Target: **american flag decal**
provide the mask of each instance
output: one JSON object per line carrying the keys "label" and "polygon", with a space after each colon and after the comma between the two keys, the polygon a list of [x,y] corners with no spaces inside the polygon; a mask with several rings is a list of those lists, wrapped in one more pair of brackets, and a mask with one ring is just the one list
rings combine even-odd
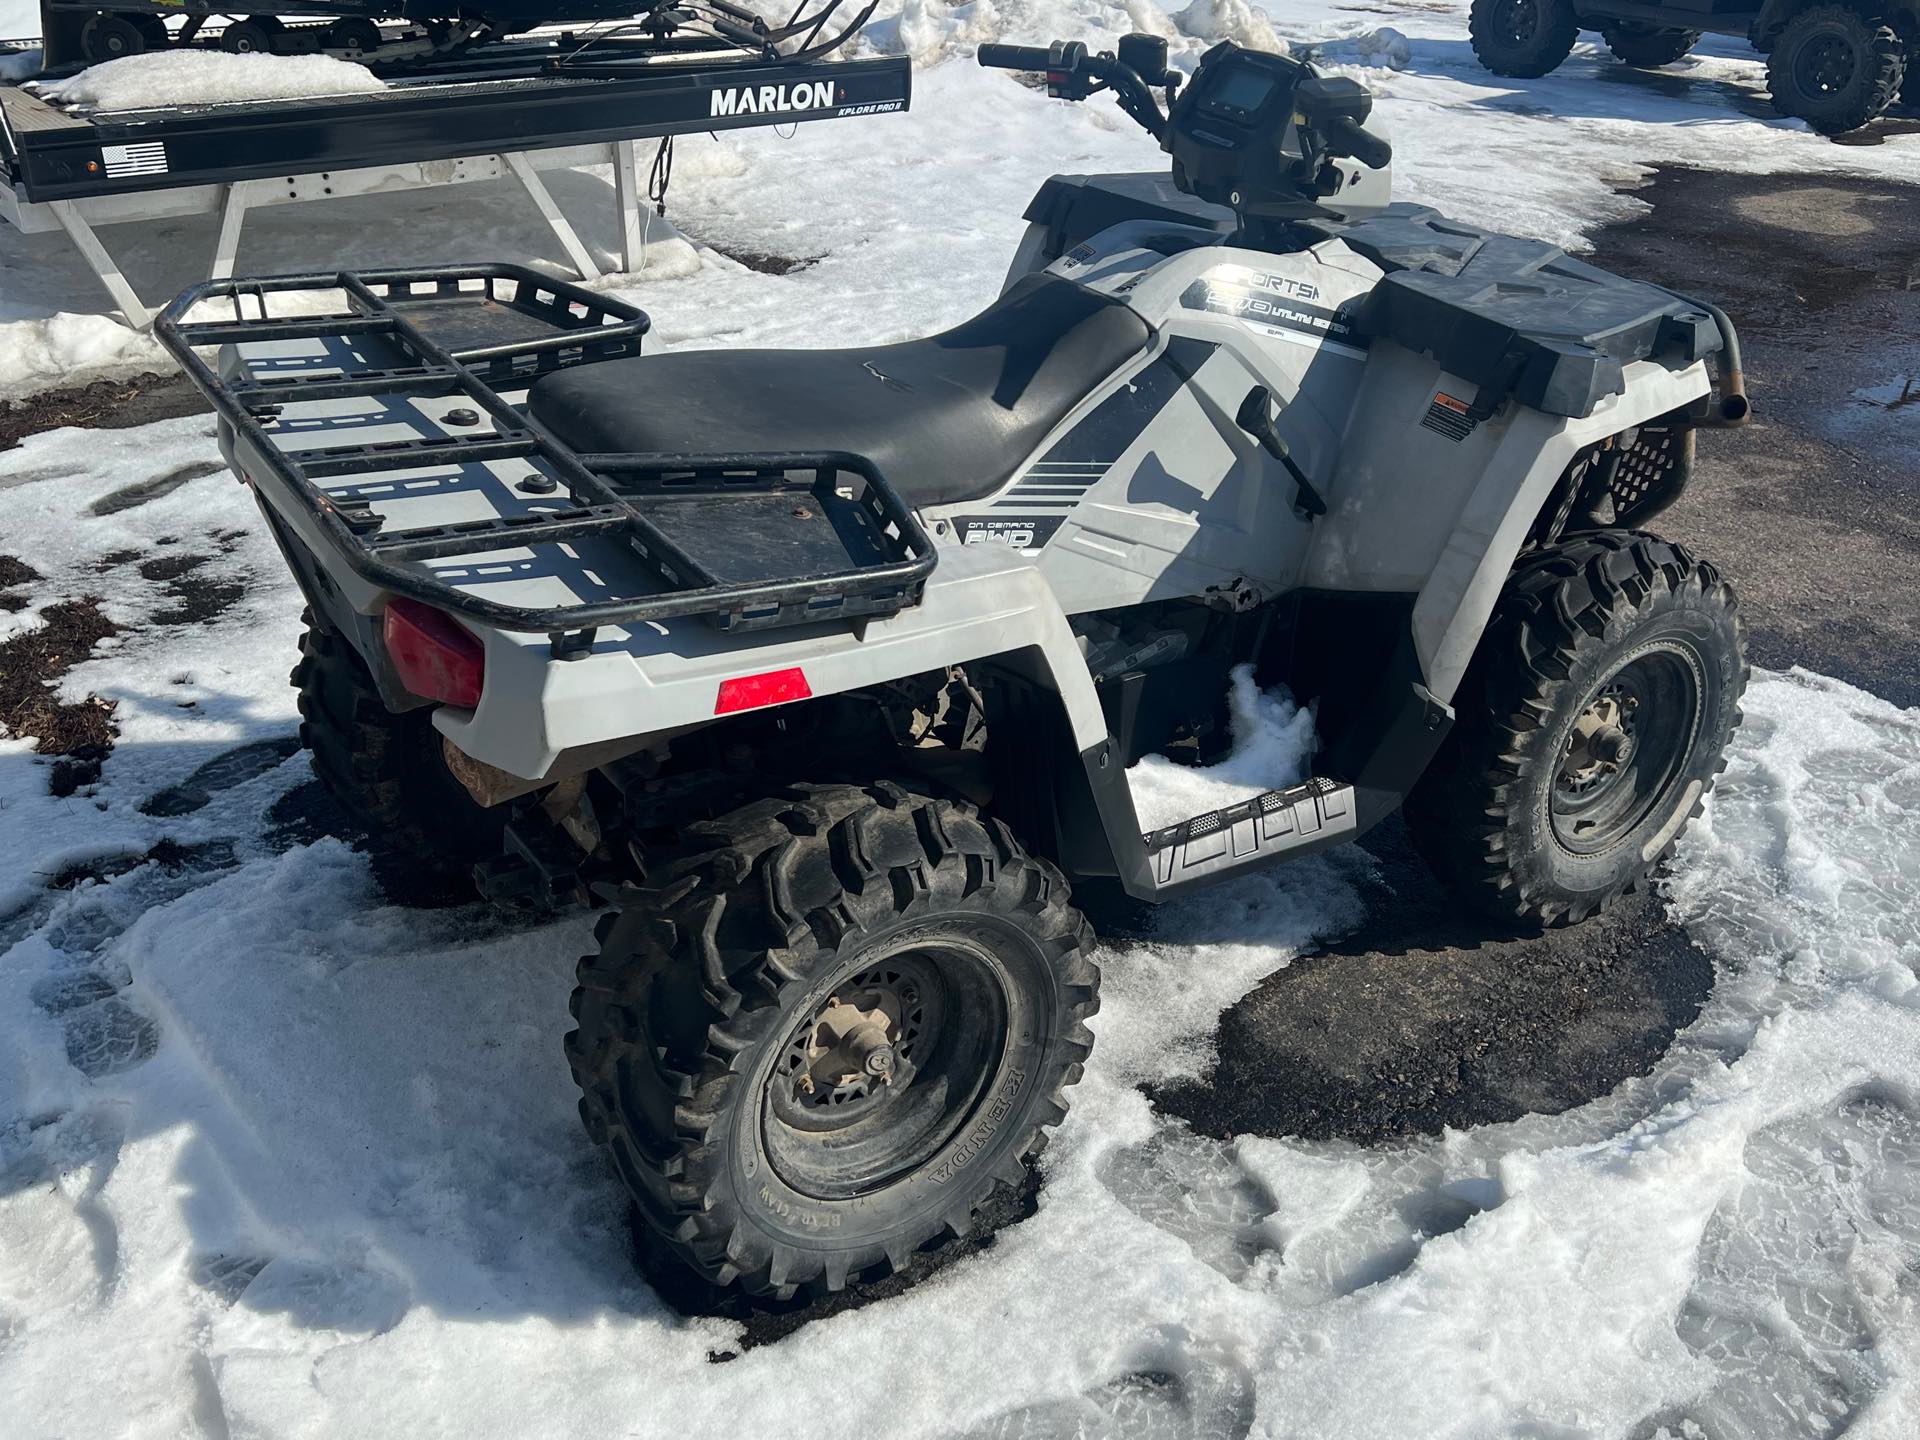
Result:
{"label": "american flag decal", "polygon": [[167,173],[169,169],[164,142],[154,141],[123,145],[109,145],[102,148],[103,163],[108,177],[120,178]]}

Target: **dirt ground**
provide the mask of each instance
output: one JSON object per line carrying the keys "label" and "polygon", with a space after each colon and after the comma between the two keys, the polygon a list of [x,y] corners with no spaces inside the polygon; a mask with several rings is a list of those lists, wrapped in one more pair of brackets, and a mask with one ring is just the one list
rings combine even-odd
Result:
{"label": "dirt ground", "polygon": [[147,373],[123,381],[103,380],[86,385],[44,392],[22,400],[0,402],[0,450],[10,449],[28,435],[63,426],[94,428],[128,428],[196,412],[204,408],[202,400],[183,375]]}

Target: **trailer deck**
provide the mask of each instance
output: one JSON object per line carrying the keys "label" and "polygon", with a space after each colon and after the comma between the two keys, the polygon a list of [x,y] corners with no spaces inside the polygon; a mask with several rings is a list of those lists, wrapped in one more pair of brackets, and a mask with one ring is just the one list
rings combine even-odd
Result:
{"label": "trailer deck", "polygon": [[804,58],[745,64],[735,57],[606,60],[572,67],[556,61],[557,42],[518,47],[518,57],[481,52],[472,63],[396,80],[385,91],[314,99],[174,106],[107,113],[69,106],[27,84],[0,85],[0,216],[25,233],[64,229],[131,324],[144,328],[152,315],[115,266],[93,227],[207,213],[224,215],[209,278],[230,276],[243,217],[249,208],[514,175],[526,189],[583,279],[600,272],[539,178],[540,170],[587,164],[613,164],[627,268],[646,239],[635,141],[675,135],[900,112],[910,105],[911,70],[906,58],[839,60]]}

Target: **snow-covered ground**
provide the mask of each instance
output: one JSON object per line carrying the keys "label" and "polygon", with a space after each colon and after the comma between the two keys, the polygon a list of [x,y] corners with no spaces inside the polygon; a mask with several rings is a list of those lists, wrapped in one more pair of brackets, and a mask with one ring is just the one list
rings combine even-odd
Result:
{"label": "snow-covered ground", "polygon": [[[1359,920],[1370,861],[1351,850],[1285,868],[1164,913],[1153,942],[1109,946],[1095,1059],[1048,1159],[1038,1215],[934,1281],[718,1365],[737,1327],[679,1318],[633,1273],[619,1189],[578,1128],[559,1039],[584,921],[508,929],[477,909],[417,912],[382,905],[362,857],[304,831],[283,799],[309,782],[285,682],[300,601],[237,487],[214,469],[210,421],[186,418],[123,432],[53,431],[0,456],[0,549],[33,567],[0,641],[64,598],[95,595],[120,629],[66,678],[63,694],[112,699],[121,736],[98,784],[56,799],[30,740],[0,739],[0,1435],[840,1435],[850,1424],[899,1436],[1744,1436],[1914,1435],[1920,1419],[1920,715],[1804,671],[1756,676],[1729,772],[1674,868],[1672,909],[1716,955],[1714,997],[1654,1073],[1578,1110],[1391,1148],[1203,1137],[1153,1113],[1137,1085],[1205,1071],[1215,1017],[1263,976]],[[1150,166],[1152,147],[1104,105],[1071,110],[958,58],[922,72],[911,116],[683,142],[672,214],[701,243],[658,241],[646,274],[608,282],[650,309],[667,344],[824,344],[903,337],[973,310],[993,292],[1032,188],[1050,171]],[[1358,66],[1395,122],[1404,192],[1470,218],[1568,241],[1635,204],[1611,188],[1654,160],[1906,175],[1920,149],[1839,149],[1758,111],[1759,68],[1740,46],[1709,41],[1670,89],[1612,82],[1586,57],[1543,82],[1501,83],[1471,66],[1456,6],[1359,0],[1275,17],[1280,35],[1358,61],[1360,36],[1388,24],[1410,38],[1409,69]],[[546,253],[538,223],[504,187],[283,211],[257,222],[242,261],[255,266]],[[49,238],[0,237],[0,384],[18,390],[154,361],[99,319],[88,281]],[[1173,24],[1161,10],[1080,0],[942,8],[914,1],[877,39],[933,57],[942,46]],[[150,294],[186,279],[211,229],[173,224],[111,235]],[[1242,755],[1298,755],[1286,711],[1248,698]],[[811,261],[783,276],[743,268],[704,245]],[[1206,32],[1259,23],[1239,0],[1203,0]],[[584,174],[559,187],[564,204],[604,212],[605,179]]]}

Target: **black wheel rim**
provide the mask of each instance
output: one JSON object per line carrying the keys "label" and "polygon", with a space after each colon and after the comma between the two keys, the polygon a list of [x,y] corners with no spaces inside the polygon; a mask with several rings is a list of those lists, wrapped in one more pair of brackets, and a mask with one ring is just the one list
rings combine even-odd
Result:
{"label": "black wheel rim", "polygon": [[89,21],[82,33],[82,49],[89,60],[104,61],[142,53],[146,47],[142,34],[132,23],[115,16],[99,16]]}
{"label": "black wheel rim", "polygon": [[1794,72],[1796,85],[1806,94],[1833,95],[1843,92],[1851,85],[1858,67],[1858,60],[1853,47],[1843,36],[1824,34],[1815,37],[1802,47],[1795,59]]}
{"label": "black wheel rim", "polygon": [[1677,644],[1665,643],[1633,653],[1595,686],[1564,737],[1548,809],[1556,841],[1572,854],[1595,854],[1613,848],[1653,816],[1666,814],[1699,732],[1704,686],[1701,663],[1691,651]]}
{"label": "black wheel rim", "polygon": [[1536,0],[1504,0],[1497,13],[1497,28],[1502,38],[1515,45],[1524,45],[1534,37],[1539,25],[1539,12]]}
{"label": "black wheel rim", "polygon": [[967,938],[913,939],[893,950],[862,956],[843,970],[790,1029],[768,1079],[761,1114],[761,1140],[774,1172],[794,1190],[821,1200],[846,1199],[885,1188],[929,1162],[971,1118],[988,1092],[1006,1051],[1009,1008],[1004,970],[985,946]]}

